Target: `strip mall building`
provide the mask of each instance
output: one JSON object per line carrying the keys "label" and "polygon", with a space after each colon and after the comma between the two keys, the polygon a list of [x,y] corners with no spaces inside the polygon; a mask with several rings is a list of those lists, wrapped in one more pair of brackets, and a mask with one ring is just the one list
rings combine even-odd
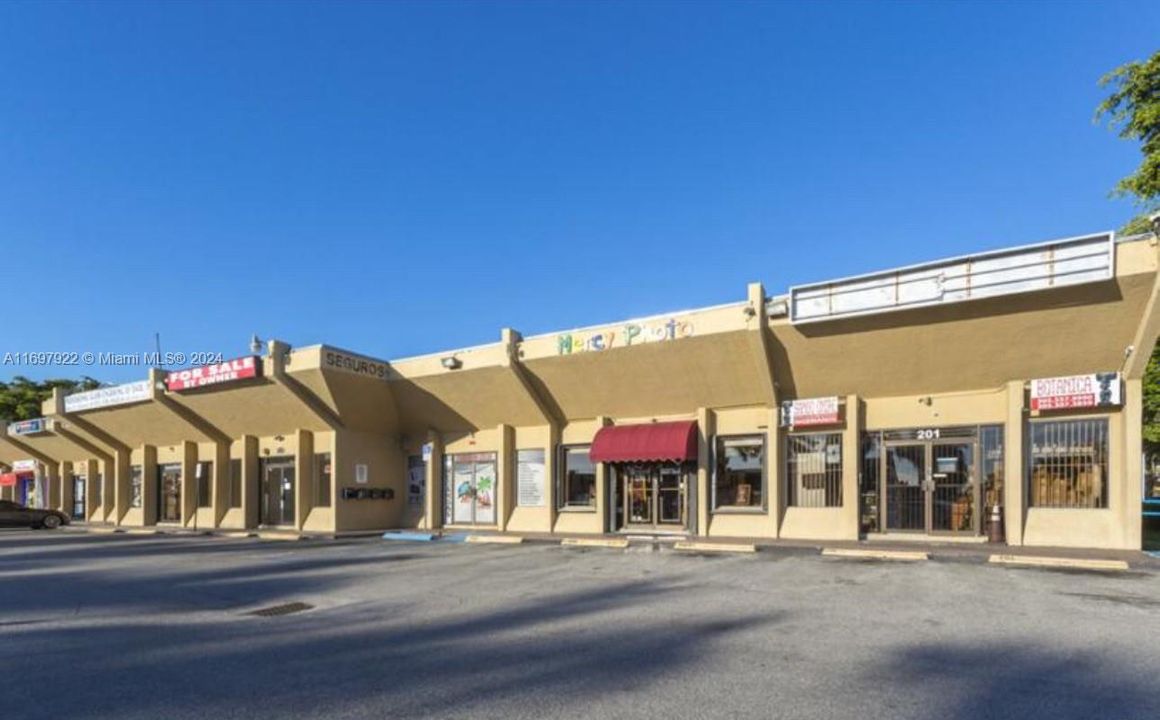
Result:
{"label": "strip mall building", "polygon": [[84,523],[209,529],[283,528],[316,534],[402,528],[473,528],[532,534],[674,533],[719,538],[854,540],[863,537],[985,538],[995,505],[1002,507],[1008,544],[1133,549],[1141,546],[1142,376],[1157,335],[1158,247],[1154,236],[1120,239],[1102,234],[993,252],[804,286],[770,297],[759,283],[727,305],[531,337],[504,329],[494,344],[392,361],[379,360],[325,345],[296,348],[271,340],[263,353],[193,370],[151,373],[138,382],[47,400],[43,418],[12,424],[0,438],[3,498],[63,509]]}

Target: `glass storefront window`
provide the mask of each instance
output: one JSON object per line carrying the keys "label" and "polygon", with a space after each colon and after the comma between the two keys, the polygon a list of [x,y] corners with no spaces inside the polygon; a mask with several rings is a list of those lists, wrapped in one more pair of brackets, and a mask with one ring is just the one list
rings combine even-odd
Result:
{"label": "glass storefront window", "polygon": [[984,517],[989,519],[991,507],[1003,504],[1004,476],[1004,428],[1001,424],[996,426],[984,426],[980,428],[981,470],[981,475],[984,505],[987,513]]}
{"label": "glass storefront window", "polygon": [[331,507],[332,466],[330,453],[319,453],[314,455],[315,465],[316,491],[315,506],[320,507]]}
{"label": "glass storefront window", "polygon": [[213,470],[214,464],[211,462],[198,462],[196,468],[196,477],[198,497],[198,508],[208,508],[212,507],[212,503],[214,476]]}
{"label": "glass storefront window", "polygon": [[230,476],[228,508],[241,508],[243,496],[242,489],[242,480],[243,468],[241,459],[232,459],[230,462]]}
{"label": "glass storefront window", "polygon": [[842,505],[842,433],[812,433],[808,434],[796,434],[787,436],[787,477],[789,485],[788,505],[798,507],[838,507]]}
{"label": "glass storefront window", "polygon": [[143,507],[143,469],[141,465],[132,465],[130,468],[130,507],[135,508],[139,508]]}
{"label": "glass storefront window", "polygon": [[713,494],[713,508],[763,508],[765,476],[764,468],[765,456],[765,437],[758,435],[738,437],[717,437],[715,445],[715,455],[716,461]]}
{"label": "glass storefront window", "polygon": [[1106,418],[1094,419],[1031,422],[1029,428],[1029,454],[1028,471],[1030,487],[1030,507],[1071,508],[1107,508],[1106,480],[1108,471],[1108,422]]}
{"label": "glass storefront window", "polygon": [[859,482],[860,508],[860,532],[865,533],[879,533],[879,488],[881,472],[881,460],[882,436],[880,432],[863,433],[861,444],[861,470]]}
{"label": "glass storefront window", "polygon": [[589,458],[589,446],[576,446],[561,448],[561,491],[560,495],[562,507],[573,507],[596,508],[596,468]]}

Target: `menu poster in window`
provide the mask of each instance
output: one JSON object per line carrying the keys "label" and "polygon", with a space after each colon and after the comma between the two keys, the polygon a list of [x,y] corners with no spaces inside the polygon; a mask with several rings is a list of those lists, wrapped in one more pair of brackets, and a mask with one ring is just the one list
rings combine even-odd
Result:
{"label": "menu poster in window", "polygon": [[545,505],[545,450],[519,450],[517,459],[518,505],[524,507],[541,507]]}

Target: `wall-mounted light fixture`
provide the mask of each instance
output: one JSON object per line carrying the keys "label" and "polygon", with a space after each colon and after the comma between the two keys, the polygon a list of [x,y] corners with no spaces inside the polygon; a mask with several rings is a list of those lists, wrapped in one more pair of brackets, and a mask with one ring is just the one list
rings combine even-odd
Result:
{"label": "wall-mounted light fixture", "polygon": [[462,365],[462,361],[453,355],[441,358],[441,363],[444,368],[450,370],[459,369]]}

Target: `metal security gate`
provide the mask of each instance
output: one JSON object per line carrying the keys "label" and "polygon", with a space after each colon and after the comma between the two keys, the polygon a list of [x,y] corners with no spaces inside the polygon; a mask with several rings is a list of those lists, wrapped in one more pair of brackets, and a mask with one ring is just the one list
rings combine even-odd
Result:
{"label": "metal security gate", "polygon": [[978,456],[977,427],[888,431],[884,433],[884,447],[881,456],[882,507],[881,526],[888,532],[910,532],[965,535],[978,534],[981,530],[979,507]]}

